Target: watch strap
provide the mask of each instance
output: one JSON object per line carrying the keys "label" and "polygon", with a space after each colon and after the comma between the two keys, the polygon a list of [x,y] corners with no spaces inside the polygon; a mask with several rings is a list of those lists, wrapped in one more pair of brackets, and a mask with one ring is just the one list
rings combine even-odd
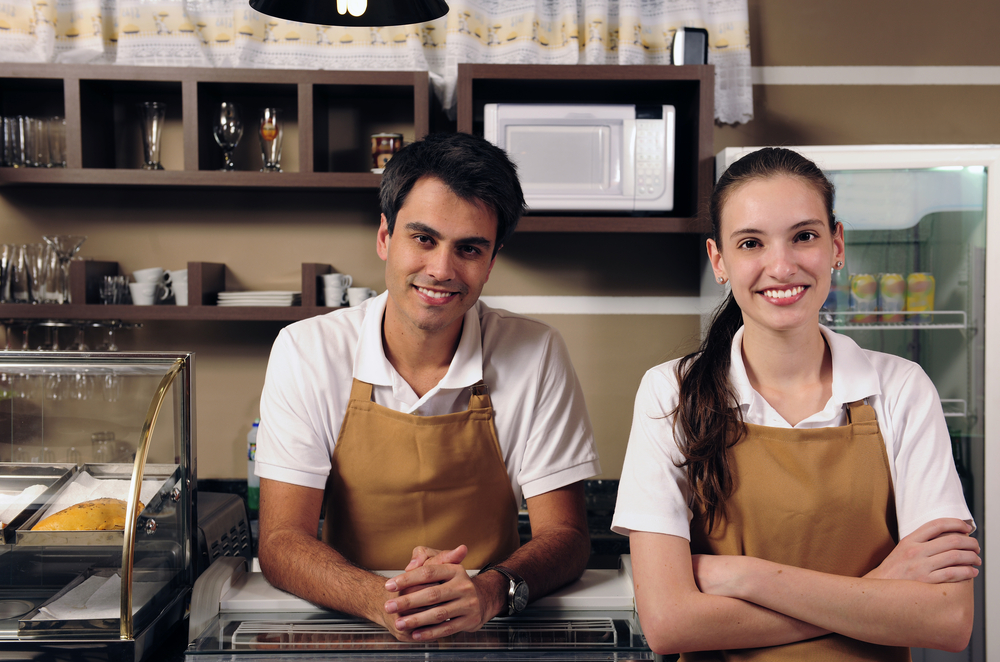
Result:
{"label": "watch strap", "polygon": [[526,591],[527,586],[523,579],[514,571],[503,566],[494,563],[490,563],[481,570],[480,573],[490,570],[494,570],[505,576],[509,581],[508,588],[506,592],[507,615],[511,616],[521,611],[517,607],[515,601],[515,596],[518,585],[523,586]]}

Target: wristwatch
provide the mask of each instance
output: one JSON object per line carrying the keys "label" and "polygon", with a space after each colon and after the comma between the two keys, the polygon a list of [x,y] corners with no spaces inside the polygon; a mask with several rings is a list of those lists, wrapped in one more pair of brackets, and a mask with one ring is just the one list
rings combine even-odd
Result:
{"label": "wristwatch", "polygon": [[490,570],[494,570],[505,576],[509,581],[509,586],[506,594],[507,610],[507,615],[512,616],[522,611],[527,605],[529,598],[529,588],[525,581],[518,575],[511,570],[503,566],[498,565],[488,564],[480,573]]}

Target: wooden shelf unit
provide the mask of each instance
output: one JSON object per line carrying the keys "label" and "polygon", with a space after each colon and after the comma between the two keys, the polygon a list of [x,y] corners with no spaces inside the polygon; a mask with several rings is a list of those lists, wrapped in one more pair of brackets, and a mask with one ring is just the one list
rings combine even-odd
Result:
{"label": "wooden shelf unit", "polygon": [[318,304],[323,287],[317,283],[321,276],[335,271],[330,264],[302,263],[302,305],[282,307],[242,306],[221,307],[216,305],[218,294],[225,291],[225,264],[190,261],[187,265],[188,273],[189,305],[105,305],[100,302],[99,288],[104,275],[120,275],[118,262],[89,260],[73,260],[70,265],[71,301],[85,303],[57,304],[38,304],[12,303],[0,304],[0,320],[111,320],[134,321],[167,320],[202,321],[267,321],[290,322],[330,312],[338,308]]}
{"label": "wooden shelf unit", "polygon": [[699,217],[699,206],[709,198],[713,181],[714,67],[710,65],[671,66],[667,65],[517,65],[459,64],[457,90],[457,129],[483,136],[483,106],[489,103],[605,103],[672,104],[676,108],[675,203],[673,212],[642,216],[622,215],[528,214],[519,222],[518,231],[554,232],[704,232],[708,227]]}
{"label": "wooden shelf unit", "polygon": [[[58,115],[66,117],[66,168],[0,168],[0,185],[51,184],[133,186],[377,189],[381,176],[371,173],[370,134],[406,127],[417,140],[428,134],[430,121],[430,93],[428,72],[264,70],[45,64],[7,64],[0,76],[0,115]],[[167,122],[180,121],[183,137],[179,144],[163,142],[162,151],[183,151],[175,161],[183,163],[182,170],[147,171],[139,169],[135,149],[140,137],[135,103],[158,100],[167,102]],[[255,132],[258,109],[268,104],[285,110],[286,146],[298,154],[298,171],[260,174]],[[222,154],[212,135],[211,114],[223,99],[243,105],[244,133],[241,141],[248,153],[237,172],[221,172]],[[288,134],[298,133],[296,145],[288,145]]]}

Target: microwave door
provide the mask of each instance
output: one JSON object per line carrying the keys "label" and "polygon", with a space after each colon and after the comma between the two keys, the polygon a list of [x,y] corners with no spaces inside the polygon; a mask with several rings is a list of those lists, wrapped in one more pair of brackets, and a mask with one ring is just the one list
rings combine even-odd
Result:
{"label": "microwave door", "polygon": [[504,127],[504,148],[517,166],[526,201],[530,210],[622,210],[623,201],[632,199],[634,120],[604,120],[600,123],[590,122],[555,124],[509,124]]}

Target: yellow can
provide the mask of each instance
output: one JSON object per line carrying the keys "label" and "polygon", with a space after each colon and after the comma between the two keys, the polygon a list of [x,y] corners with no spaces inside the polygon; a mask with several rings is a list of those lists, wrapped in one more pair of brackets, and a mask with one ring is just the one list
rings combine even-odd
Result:
{"label": "yellow can", "polygon": [[[908,274],[906,285],[906,310],[910,312],[934,311],[935,285],[935,280],[932,274],[923,272]],[[930,322],[930,315],[911,315],[909,320],[917,322]]]}
{"label": "yellow can", "polygon": [[903,321],[905,316],[900,313],[905,309],[906,301],[906,281],[902,275],[897,273],[886,273],[879,276],[879,309],[883,314],[879,315],[882,322],[890,323]]}
{"label": "yellow can", "polygon": [[856,323],[874,323],[876,319],[876,313],[878,301],[878,282],[875,276],[871,274],[851,274],[851,309],[857,313],[851,316],[851,322]]}

